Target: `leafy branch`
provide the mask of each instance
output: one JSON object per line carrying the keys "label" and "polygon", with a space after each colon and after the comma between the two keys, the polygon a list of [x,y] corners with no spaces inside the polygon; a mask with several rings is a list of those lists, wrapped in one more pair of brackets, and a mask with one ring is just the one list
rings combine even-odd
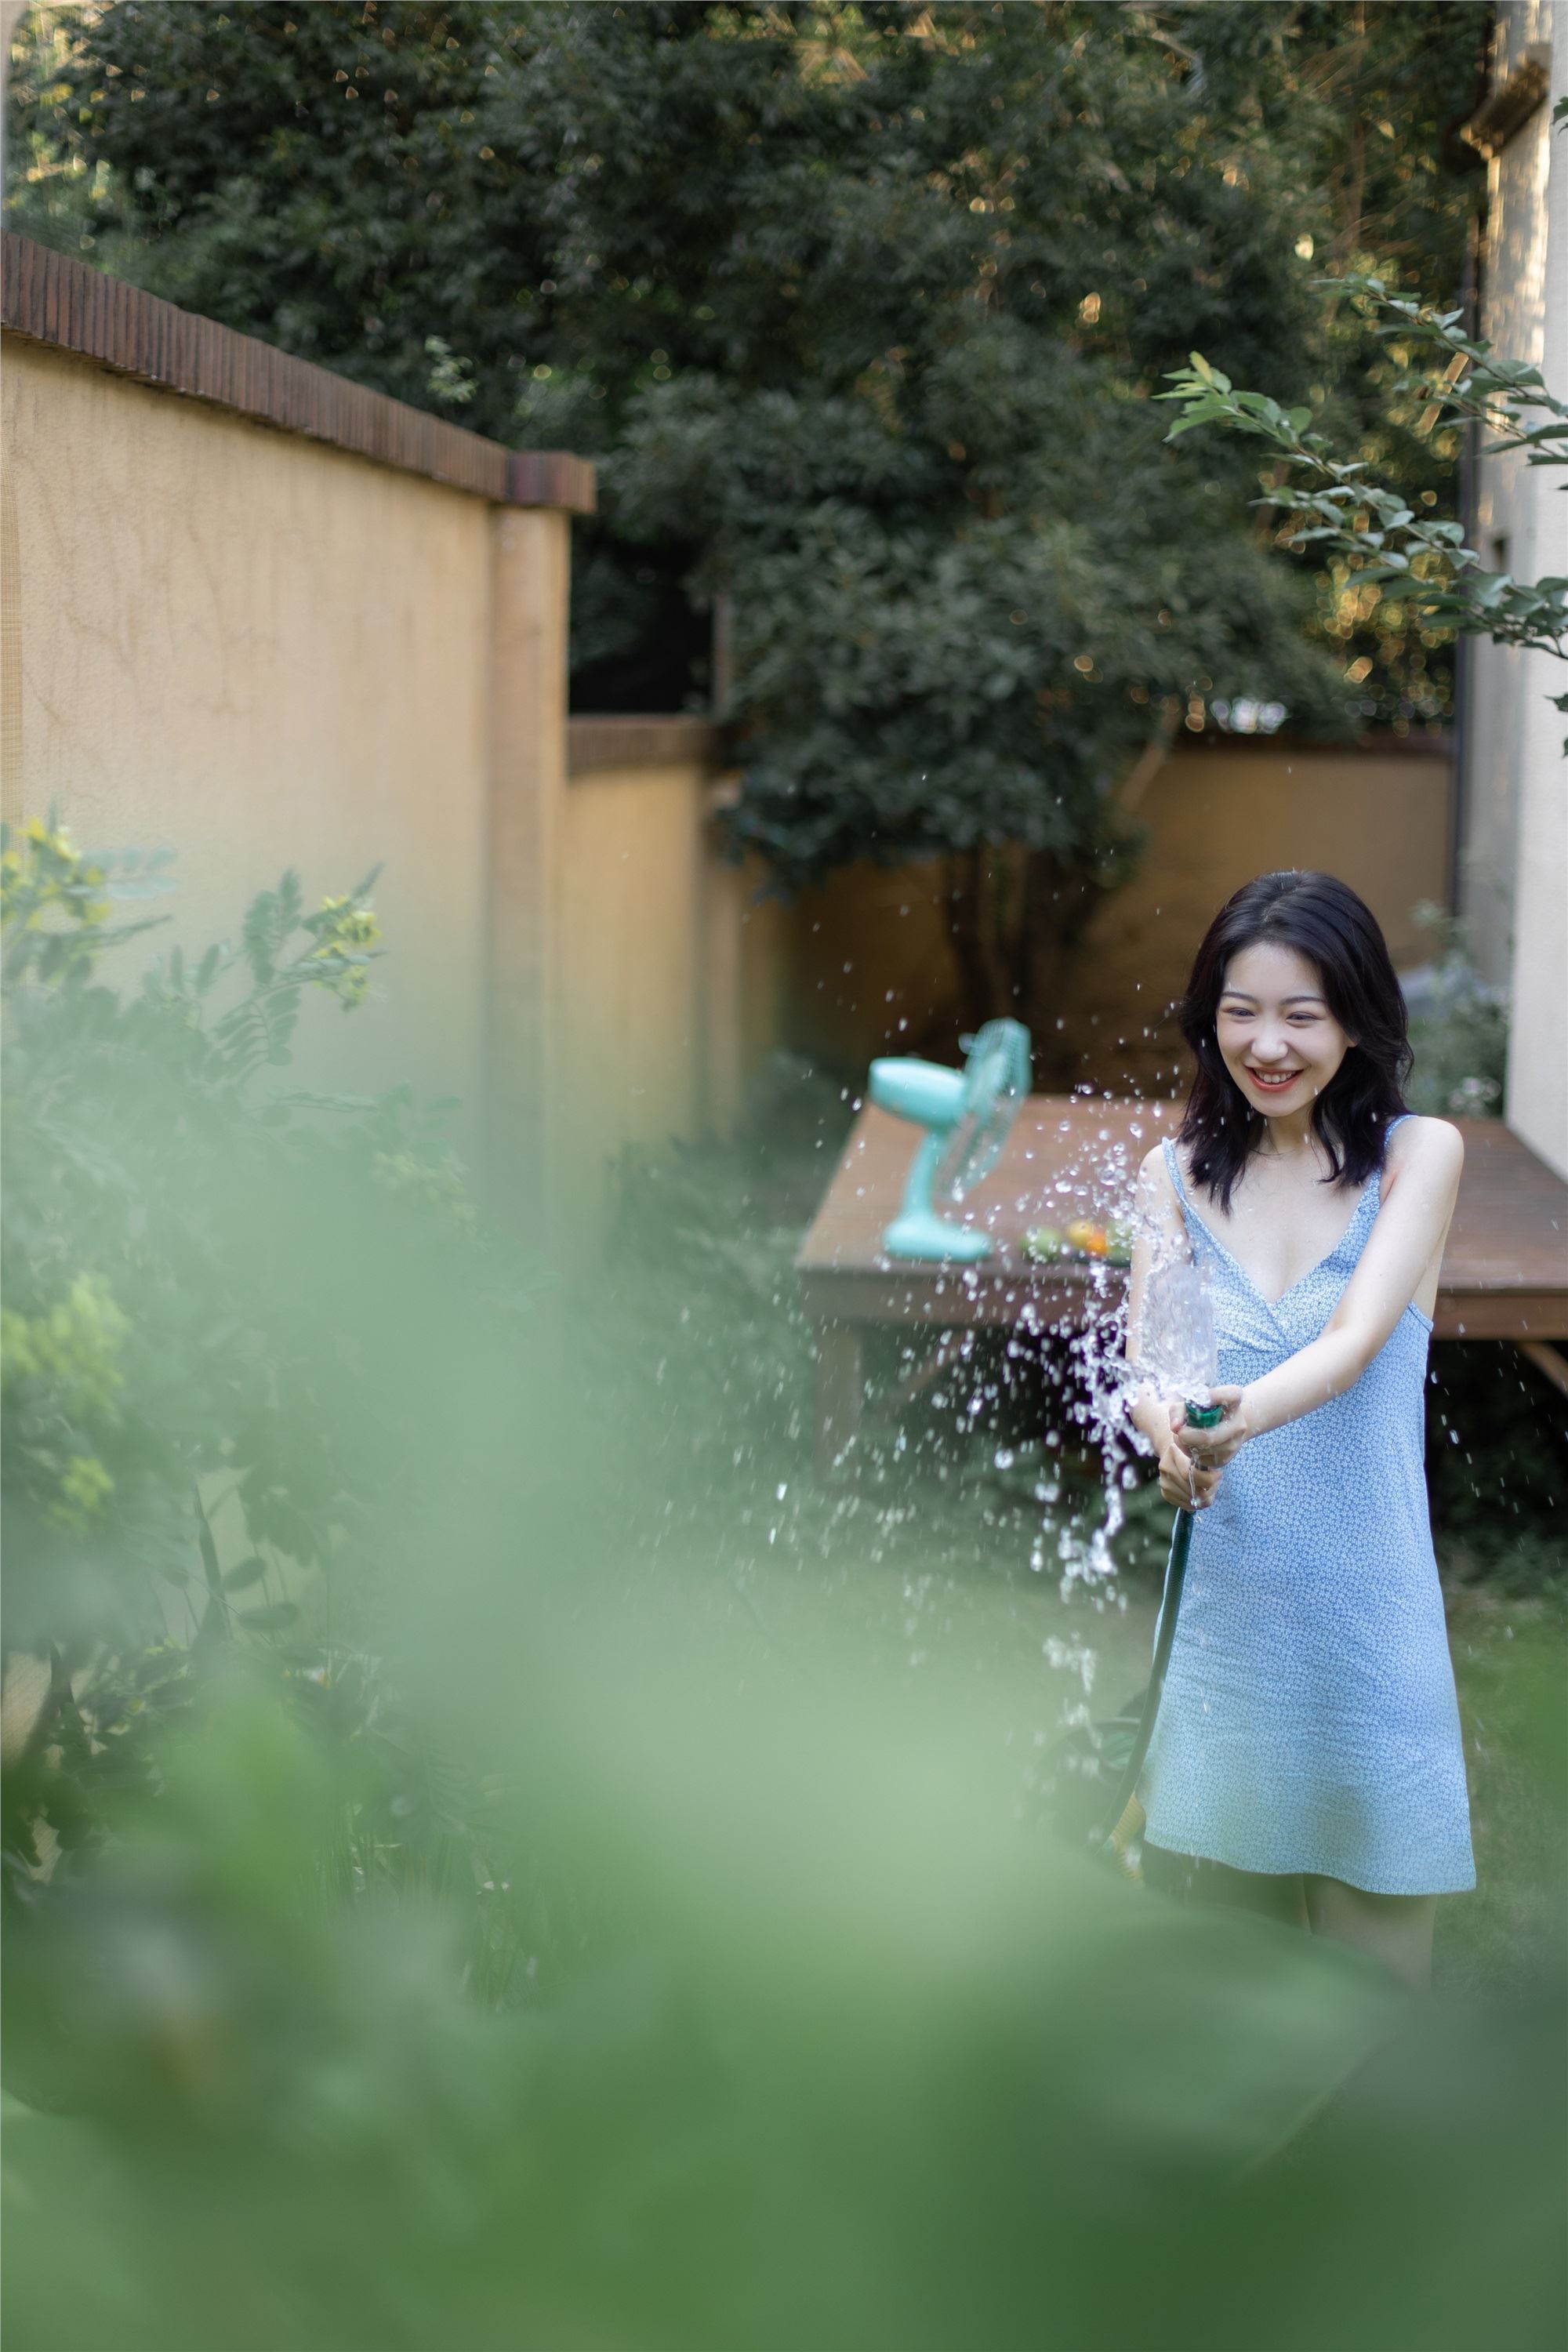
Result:
{"label": "leafy branch", "polygon": [[[110,927],[111,877],[109,866],[78,852],[55,811],[47,818],[28,818],[17,832],[0,826],[0,933],[5,938],[0,967],[7,991],[22,983],[80,985],[89,976],[100,955],[168,919],[161,916]],[[114,897],[126,898],[156,887],[169,857],[157,852],[147,858],[130,854],[114,860]]]}
{"label": "leafy branch", "polygon": [[[1181,407],[1168,441],[1207,424],[1263,438],[1276,451],[1284,483],[1258,505],[1289,500],[1291,514],[1279,537],[1291,549],[1316,543],[1346,561],[1362,583],[1378,585],[1384,599],[1408,599],[1426,625],[1568,658],[1568,578],[1548,575],[1531,583],[1486,567],[1458,522],[1420,515],[1400,495],[1374,479],[1366,462],[1340,459],[1327,437],[1311,430],[1310,408],[1286,408],[1265,394],[1241,390],[1197,352],[1185,367],[1169,372],[1173,389],[1158,396]],[[1498,357],[1490,345],[1464,332],[1461,311],[1441,311],[1393,293],[1377,277],[1355,274],[1318,281],[1384,315],[1379,333],[1422,355],[1394,389],[1427,395],[1421,428],[1429,432],[1439,419],[1490,434],[1483,456],[1523,450],[1527,466],[1568,466],[1568,404],[1551,393],[1535,366]],[[1555,708],[1568,711],[1566,694],[1551,698]]]}
{"label": "leafy branch", "polygon": [[[291,870],[252,902],[244,918],[239,958],[228,946],[212,945],[199,959],[188,959],[178,945],[155,961],[142,982],[144,1005],[174,1013],[191,1055],[205,1057],[213,1080],[241,1087],[260,1066],[285,1066],[304,990],[321,989],[350,1012],[364,1002],[381,931],[369,898],[379,867],[342,897],[325,897],[317,909],[307,913],[299,876]],[[90,857],[78,851],[53,814],[47,820],[30,819],[16,833],[0,827],[0,929],[4,937],[3,969],[7,989],[88,986],[102,955],[167,918],[109,925],[112,899],[156,887],[167,856]],[[206,1003],[217,983],[242,960],[251,977],[249,992],[207,1026]]]}

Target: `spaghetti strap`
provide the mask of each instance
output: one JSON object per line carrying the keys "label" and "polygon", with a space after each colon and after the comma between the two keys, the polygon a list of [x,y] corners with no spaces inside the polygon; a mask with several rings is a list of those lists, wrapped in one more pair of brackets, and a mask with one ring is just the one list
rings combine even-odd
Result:
{"label": "spaghetti strap", "polygon": [[1173,1142],[1170,1138],[1162,1139],[1161,1147],[1178,1202],[1185,1211],[1190,1205]]}

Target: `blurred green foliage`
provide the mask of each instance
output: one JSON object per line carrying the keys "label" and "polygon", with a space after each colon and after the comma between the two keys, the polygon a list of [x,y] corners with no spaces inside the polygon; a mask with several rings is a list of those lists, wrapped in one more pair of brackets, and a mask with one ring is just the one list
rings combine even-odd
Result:
{"label": "blurred green foliage", "polygon": [[[434,6],[400,0],[184,8],[118,1],[33,10],[18,45],[13,222],[204,312],[509,441],[579,448],[600,461],[604,510],[578,550],[574,667],[582,708],[717,703],[739,730],[747,775],[734,829],[791,887],[851,859],[945,856],[965,1023],[1019,1009],[1048,1045],[1064,975],[1092,910],[1138,854],[1113,789],[1145,744],[1222,709],[1276,708],[1310,733],[1442,719],[1450,706],[1445,635],[1304,556],[1272,561],[1254,455],[1220,438],[1171,451],[1152,394],[1196,343],[1235,379],[1306,410],[1424,511],[1451,509],[1457,443],[1395,394],[1400,369],[1351,303],[1325,310],[1310,290],[1323,264],[1385,269],[1424,299],[1458,296],[1481,180],[1454,129],[1470,107],[1488,13],[1479,0],[1108,6],[907,5]],[[1006,841],[1028,854],[1019,888],[989,853]],[[726,647],[717,677],[705,644],[710,607]]]}
{"label": "blurred green foliage", "polygon": [[[284,1066],[304,994],[328,993],[350,1010],[362,997],[377,929],[363,887],[309,913],[293,875],[249,908],[237,954],[216,945],[197,961],[174,949],[128,998],[102,982],[100,961],[150,924],[109,925],[111,898],[155,882],[142,862],[84,858],[60,826],[36,821],[5,845],[4,958],[8,1009],[5,1052],[5,1480],[12,1517],[11,1609],[14,1634],[25,1644],[71,1643],[78,1622],[144,1634],[159,1623],[148,1580],[184,1573],[196,1482],[222,1475],[242,1504],[249,1531],[313,1565],[326,1558],[338,1486],[329,1429],[298,1408],[307,1390],[330,1373],[333,1351],[274,1281],[266,1249],[281,1242],[287,1215],[335,1160],[374,1179],[377,1118],[395,1118],[395,1107],[355,1106],[327,1151],[307,1128],[303,1098],[257,1092],[258,1074]],[[123,1574],[128,1540],[142,1574]]]}
{"label": "blurred green foliage", "polygon": [[[247,909],[237,946],[160,957],[132,993],[108,983],[101,966],[151,921],[110,922],[113,904],[156,889],[163,862],[82,856],[58,824],[36,820],[4,845],[5,1035],[3,1435],[7,1526],[6,1652],[26,1662],[12,1716],[23,1725],[7,1774],[5,1852],[8,1899],[23,1899],[38,1871],[100,1845],[118,1794],[157,1780],[153,1751],[170,1721],[198,1706],[201,1677],[232,1653],[259,1649],[305,1711],[384,1757],[395,1717],[357,1613],[379,1558],[370,1517],[416,1479],[423,1401],[382,1327],[432,1283],[505,1300],[436,1116],[416,1113],[405,1092],[381,1099],[310,1097],[281,1081],[300,1008],[313,995],[351,1010],[361,1001],[378,932],[364,885],[309,909],[293,874]],[[421,1253],[403,1269],[408,1234],[422,1235]]]}
{"label": "blurred green foliage", "polygon": [[1464,925],[1442,908],[1426,902],[1415,910],[1417,922],[1432,940],[1436,952],[1412,1004],[1409,1031],[1415,1061],[1405,1097],[1412,1108],[1426,1115],[1471,1118],[1501,1117],[1507,1065],[1509,1019],[1506,997],[1481,979],[1469,956]]}
{"label": "blurred green foliage", "polygon": [[[1168,1907],[1052,1843],[1039,1826],[1039,1747],[1058,1704],[1050,1649],[1081,1660],[1120,1613],[1064,1619],[1014,1547],[1015,1519],[934,1447],[863,1499],[800,1494],[803,1341],[784,1313],[788,1232],[845,1108],[799,1068],[777,1074],[772,1131],[794,1140],[650,1177],[600,1287],[567,1304],[501,1236],[452,1211],[452,1172],[406,1103],[303,1100],[288,1087],[283,996],[355,996],[370,909],[357,892],[309,916],[291,885],[268,895],[205,991],[171,955],[132,995],[105,977],[106,909],[141,877],[79,855],[53,824],[16,850],[6,1056],[6,1294],[24,1323],[5,1474],[17,1484],[6,1638],[6,2329],[20,2352],[354,2352],[449,2347],[990,2346],[1280,2347],[1362,2340],[1390,2352],[1545,2347],[1560,2313],[1556,2085],[1559,1632],[1542,1618],[1487,1648],[1487,1708],[1513,1876],[1537,1892],[1529,1928],[1509,1891],[1475,1953],[1476,2004],[1413,2015],[1369,1967],[1265,1923]],[[103,1507],[64,1525],[47,1512],[62,1454],[86,1443],[115,1482]],[[377,1180],[384,1160],[437,1171],[433,1186]]]}
{"label": "blurred green foliage", "polygon": [[1492,1343],[1455,1341],[1435,1347],[1427,1396],[1428,1480],[1441,1554],[1454,1577],[1480,1581],[1502,1594],[1563,1594],[1568,1588],[1568,1543],[1564,1539],[1564,1508],[1568,1502],[1568,1409],[1543,1372],[1526,1360]]}

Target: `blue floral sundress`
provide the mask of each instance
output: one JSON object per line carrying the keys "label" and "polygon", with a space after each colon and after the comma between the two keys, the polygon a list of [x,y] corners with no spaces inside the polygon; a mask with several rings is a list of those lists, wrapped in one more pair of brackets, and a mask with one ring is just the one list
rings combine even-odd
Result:
{"label": "blue floral sundress", "polygon": [[[1323,1874],[1373,1893],[1431,1895],[1475,1885],[1460,1727],[1424,1481],[1424,1386],[1432,1323],[1412,1305],[1354,1387],[1299,1420],[1250,1441],[1224,1472],[1214,1504],[1196,1516],[1184,1592],[1143,1784],[1149,1844],[1257,1873]],[[1212,1278],[1222,1384],[1251,1383],[1320,1336],[1358,1261],[1379,1207],[1379,1178],[1372,1177],[1337,1247],[1280,1297],[1270,1303],[1191,1205],[1172,1143],[1163,1146],[1193,1250]]]}

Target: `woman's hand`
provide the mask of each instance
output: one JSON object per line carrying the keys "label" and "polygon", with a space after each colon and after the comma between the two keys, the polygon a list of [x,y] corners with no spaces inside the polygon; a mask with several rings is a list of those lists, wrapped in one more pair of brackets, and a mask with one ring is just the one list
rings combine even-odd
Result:
{"label": "woman's hand", "polygon": [[1198,1466],[1173,1436],[1160,1455],[1159,1478],[1162,1496],[1168,1504],[1191,1510],[1205,1508],[1212,1500],[1220,1482],[1220,1469]]}
{"label": "woman's hand", "polygon": [[1253,1433],[1246,1414],[1243,1391],[1238,1387],[1215,1388],[1210,1391],[1213,1402],[1223,1409],[1224,1419],[1211,1428],[1189,1426],[1184,1402],[1173,1398],[1167,1407],[1173,1434],[1198,1467],[1216,1471],[1224,1467]]}

